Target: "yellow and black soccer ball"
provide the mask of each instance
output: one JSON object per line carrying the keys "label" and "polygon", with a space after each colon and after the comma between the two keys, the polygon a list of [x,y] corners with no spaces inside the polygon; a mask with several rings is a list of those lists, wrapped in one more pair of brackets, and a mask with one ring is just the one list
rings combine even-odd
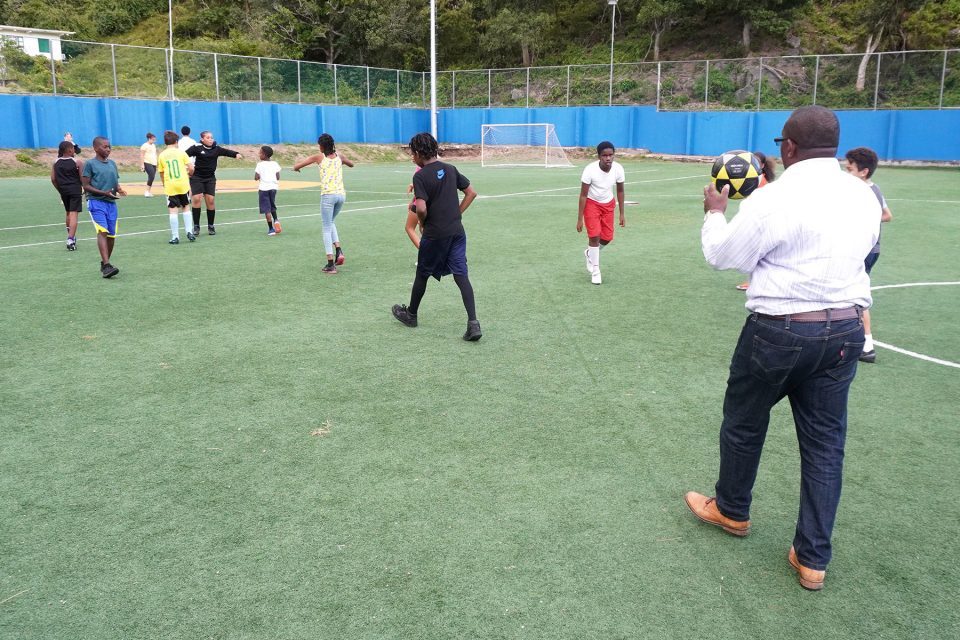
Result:
{"label": "yellow and black soccer ball", "polygon": [[734,199],[741,199],[746,197],[761,185],[762,167],[760,160],[752,153],[748,151],[735,150],[724,153],[715,160],[711,172],[712,180],[718,191],[722,190],[724,186],[729,185],[729,198]]}

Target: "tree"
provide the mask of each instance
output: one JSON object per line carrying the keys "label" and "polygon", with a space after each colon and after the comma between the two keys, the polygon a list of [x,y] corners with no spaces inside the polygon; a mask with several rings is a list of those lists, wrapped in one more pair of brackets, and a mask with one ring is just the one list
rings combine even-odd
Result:
{"label": "tree", "polygon": [[545,13],[524,13],[515,11],[509,8],[505,8],[483,23],[484,31],[480,38],[481,47],[491,62],[495,61],[515,65],[518,59],[514,56],[519,52],[521,66],[532,66],[545,41],[545,33],[552,25],[552,17]]}
{"label": "tree", "polygon": [[642,0],[637,12],[636,19],[639,24],[652,30],[653,60],[659,60],[661,39],[665,32],[679,22],[684,15],[688,15],[694,9],[695,3],[691,0]]}
{"label": "tree", "polygon": [[853,19],[860,28],[861,35],[866,38],[864,54],[859,65],[855,87],[858,92],[865,89],[867,67],[871,56],[882,44],[906,49],[907,37],[902,25],[911,11],[921,8],[925,4],[925,0],[860,0],[851,5]]}

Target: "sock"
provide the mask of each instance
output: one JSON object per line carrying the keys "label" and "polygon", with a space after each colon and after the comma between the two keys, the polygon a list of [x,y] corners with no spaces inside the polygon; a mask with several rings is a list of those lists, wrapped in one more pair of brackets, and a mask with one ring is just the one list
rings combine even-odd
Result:
{"label": "sock", "polygon": [[272,217],[274,222],[278,221],[278,217],[276,212],[274,211],[275,212],[271,212]]}
{"label": "sock", "polygon": [[273,225],[270,219],[268,218],[267,217],[266,223],[268,227],[268,230],[272,231],[273,229]]}
{"label": "sock", "polygon": [[460,289],[464,306],[468,316],[468,321],[475,321],[476,319],[474,291],[467,275],[454,275],[455,282]]}
{"label": "sock", "polygon": [[336,247],[335,248],[335,256],[338,257],[342,254],[342,248],[338,246]]}
{"label": "sock", "polygon": [[215,209],[207,209],[207,222],[208,226],[214,226],[215,215],[216,213]]}
{"label": "sock", "polygon": [[590,246],[592,247],[588,247],[588,253],[589,259],[595,270],[599,270],[600,264],[600,247],[594,247]]}
{"label": "sock", "polygon": [[201,207],[191,207],[192,218],[192,222],[194,227],[199,227],[200,221]]}
{"label": "sock", "polygon": [[410,314],[416,316],[418,311],[419,305],[425,292],[428,280],[428,277],[417,272],[411,293],[411,300],[408,306],[408,310]]}
{"label": "sock", "polygon": [[334,260],[330,259],[328,259],[327,264],[328,267],[330,267],[334,266]]}
{"label": "sock", "polygon": [[189,232],[192,232],[192,227],[191,225],[192,219],[191,213],[187,211],[183,211],[182,216],[185,229]]}
{"label": "sock", "polygon": [[175,213],[169,213],[169,224],[171,232],[171,238],[178,238],[179,234],[178,235],[179,224],[178,215]]}
{"label": "sock", "polygon": [[865,334],[865,343],[863,348],[863,352],[868,352],[874,350],[874,345],[872,337],[872,334]]}

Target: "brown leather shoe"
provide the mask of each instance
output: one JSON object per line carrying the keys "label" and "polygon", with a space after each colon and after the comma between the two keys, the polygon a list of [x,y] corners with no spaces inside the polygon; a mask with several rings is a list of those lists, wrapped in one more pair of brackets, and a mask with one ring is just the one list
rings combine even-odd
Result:
{"label": "brown leather shoe", "polygon": [[800,585],[806,589],[811,590],[820,590],[824,587],[825,574],[825,570],[817,570],[805,567],[800,564],[796,555],[795,549],[791,545],[788,555],[788,561],[795,571],[797,571]]}
{"label": "brown leather shoe", "polygon": [[717,507],[715,498],[702,495],[692,491],[686,493],[684,497],[686,504],[696,517],[705,522],[719,527],[730,534],[740,537],[748,535],[750,528],[750,521],[736,521],[728,518],[721,513]]}

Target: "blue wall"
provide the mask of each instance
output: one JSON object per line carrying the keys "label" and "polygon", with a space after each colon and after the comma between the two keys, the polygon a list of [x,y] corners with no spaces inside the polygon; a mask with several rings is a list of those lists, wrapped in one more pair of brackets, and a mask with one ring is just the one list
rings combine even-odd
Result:
{"label": "blue wall", "polygon": [[[68,129],[83,147],[96,135],[107,135],[115,145],[140,145],[147,130],[157,133],[189,123],[196,139],[201,129],[210,129],[222,144],[313,143],[321,132],[330,131],[339,142],[405,144],[413,134],[429,129],[429,114],[426,110],[258,103],[171,102],[101,98],[0,95],[0,148],[55,147]],[[623,148],[646,148],[657,153],[712,156],[731,149],[759,150],[776,155],[778,151],[772,140],[778,136],[789,112],[657,112],[653,106],[621,106],[613,107],[572,107],[469,109],[442,110],[438,116],[439,138],[445,143],[480,143],[481,124],[553,122],[562,145],[588,147],[606,139]],[[960,110],[837,111],[841,124],[841,150],[868,145],[884,160],[960,161]]]}

